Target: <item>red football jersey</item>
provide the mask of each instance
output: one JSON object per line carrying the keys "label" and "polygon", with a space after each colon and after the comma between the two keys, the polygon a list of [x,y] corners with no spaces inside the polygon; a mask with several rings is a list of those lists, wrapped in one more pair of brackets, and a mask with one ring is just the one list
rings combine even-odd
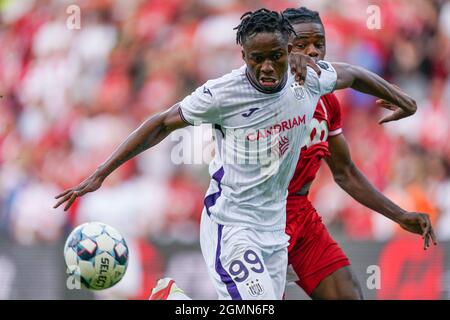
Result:
{"label": "red football jersey", "polygon": [[297,164],[295,172],[288,187],[289,195],[291,195],[309,188],[309,186],[315,178],[320,167],[322,158],[329,156],[328,143],[328,138],[334,136],[339,135],[342,131],[341,114],[340,105],[335,95],[331,93],[321,97],[318,103],[309,127],[310,133],[301,150],[300,157]]}

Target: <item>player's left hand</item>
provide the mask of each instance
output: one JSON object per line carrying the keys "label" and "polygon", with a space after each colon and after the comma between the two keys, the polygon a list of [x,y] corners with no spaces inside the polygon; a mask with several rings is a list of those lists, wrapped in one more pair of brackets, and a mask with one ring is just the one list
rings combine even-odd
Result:
{"label": "player's left hand", "polygon": [[428,214],[415,212],[409,212],[403,214],[398,222],[403,229],[413,233],[420,234],[424,240],[424,250],[427,250],[428,247],[430,247],[430,239],[434,245],[437,245],[437,241],[432,226],[431,221]]}
{"label": "player's left hand", "polygon": [[310,66],[320,77],[321,71],[320,66],[318,66],[313,58],[307,55],[301,54],[302,53],[291,52],[289,55],[289,63],[292,74],[295,76],[295,80],[301,85],[303,85],[306,79],[307,71],[307,66]]}

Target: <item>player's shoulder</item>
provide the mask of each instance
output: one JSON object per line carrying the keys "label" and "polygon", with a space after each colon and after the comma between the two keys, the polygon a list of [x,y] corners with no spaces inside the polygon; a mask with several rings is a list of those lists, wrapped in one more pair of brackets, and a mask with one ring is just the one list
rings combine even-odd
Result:
{"label": "player's shoulder", "polygon": [[220,77],[213,79],[209,80],[204,84],[208,86],[208,87],[217,91],[223,91],[230,88],[230,87],[234,87],[240,84],[240,83],[245,76],[245,67],[240,67],[242,68],[235,69],[228,73]]}
{"label": "player's shoulder", "polygon": [[245,77],[245,65],[228,73],[220,77],[213,79],[209,80],[203,85],[202,90],[216,99],[222,100],[228,96],[236,93],[242,90],[242,84]]}
{"label": "player's shoulder", "polygon": [[253,97],[252,90],[248,84],[245,72],[246,69],[244,65],[243,67],[233,70],[219,78],[207,81],[204,85],[203,90],[212,96],[219,106],[223,107],[235,105],[236,101],[244,101],[251,100]]}
{"label": "player's shoulder", "polygon": [[336,72],[333,67],[331,63],[327,61],[323,60],[318,60],[316,63],[319,68],[323,71],[334,73]]}
{"label": "player's shoulder", "polygon": [[319,76],[314,69],[307,65],[307,72],[305,84],[308,89],[316,93],[320,91],[320,87],[326,83],[330,82],[334,82],[336,78],[336,74],[334,69],[331,63],[323,60],[316,61],[317,66],[321,69],[321,73]]}
{"label": "player's shoulder", "polygon": [[319,79],[325,71],[325,76],[329,75],[331,72],[332,74],[336,73],[336,72],[331,63],[327,61],[323,60],[318,60],[317,62],[316,60],[316,64],[321,70],[321,75],[319,76],[314,69],[309,66],[307,66],[307,71],[309,76],[310,73],[315,79]]}

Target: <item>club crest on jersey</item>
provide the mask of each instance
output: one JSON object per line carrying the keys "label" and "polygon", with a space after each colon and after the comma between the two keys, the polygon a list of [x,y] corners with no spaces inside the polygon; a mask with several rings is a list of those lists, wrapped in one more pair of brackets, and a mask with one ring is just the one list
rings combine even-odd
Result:
{"label": "club crest on jersey", "polygon": [[255,279],[257,280],[252,280],[246,283],[247,288],[249,293],[252,297],[256,297],[261,296],[265,293],[264,289],[262,285],[259,281],[259,279]]}
{"label": "club crest on jersey", "polygon": [[299,85],[298,83],[294,82],[291,86],[291,90],[292,90],[296,99],[301,100],[305,98],[306,92],[305,94],[305,89],[304,87]]}
{"label": "club crest on jersey", "polygon": [[279,137],[278,146],[278,154],[280,157],[284,155],[284,153],[288,150],[289,146],[289,138],[285,136],[281,136]]}

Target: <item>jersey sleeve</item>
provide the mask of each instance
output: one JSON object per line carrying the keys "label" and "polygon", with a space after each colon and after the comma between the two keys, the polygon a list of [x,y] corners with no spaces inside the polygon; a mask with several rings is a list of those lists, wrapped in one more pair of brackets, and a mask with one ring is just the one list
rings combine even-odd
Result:
{"label": "jersey sleeve", "polygon": [[218,108],[214,94],[213,90],[208,87],[208,82],[206,84],[198,88],[191,94],[183,99],[180,103],[180,114],[184,121],[192,125],[200,125],[204,123],[218,123]]}
{"label": "jersey sleeve", "polygon": [[339,101],[335,95],[331,94],[327,96],[328,100],[329,112],[330,116],[329,121],[330,121],[329,132],[328,137],[336,136],[342,133],[342,128],[341,107]]}
{"label": "jersey sleeve", "polygon": [[323,61],[316,62],[317,66],[321,69],[321,74],[319,77],[312,67],[307,66],[307,73],[305,85],[309,90],[315,94],[322,96],[330,93],[335,90],[337,79],[337,75],[335,70],[329,62]]}
{"label": "jersey sleeve", "polygon": [[337,75],[335,70],[331,64],[331,63],[322,60],[317,62],[317,64],[320,68],[322,72],[319,78],[319,84],[321,95],[324,95],[330,93],[335,90],[337,79]]}

